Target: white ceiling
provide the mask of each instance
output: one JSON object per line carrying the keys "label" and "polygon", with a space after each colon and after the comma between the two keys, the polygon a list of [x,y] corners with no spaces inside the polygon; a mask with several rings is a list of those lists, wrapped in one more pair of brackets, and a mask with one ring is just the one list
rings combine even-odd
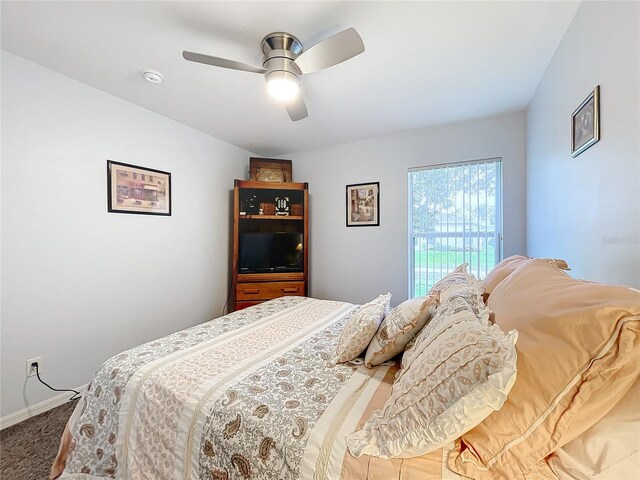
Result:
{"label": "white ceiling", "polygon": [[[57,2],[2,1],[2,48],[78,80],[255,153],[270,156],[373,137],[414,128],[457,121],[525,108],[554,52],[579,6],[579,2],[549,1],[475,2],[300,2]],[[362,55],[327,70],[303,76],[301,84],[310,117],[298,122],[291,122],[283,107],[269,98],[260,75],[217,68],[185,61],[180,54],[185,49],[261,66],[260,40],[272,31],[286,31],[298,37],[307,48],[327,36],[352,25],[362,36],[366,49]],[[144,68],[158,69],[166,77],[162,85],[149,84],[140,75]]]}

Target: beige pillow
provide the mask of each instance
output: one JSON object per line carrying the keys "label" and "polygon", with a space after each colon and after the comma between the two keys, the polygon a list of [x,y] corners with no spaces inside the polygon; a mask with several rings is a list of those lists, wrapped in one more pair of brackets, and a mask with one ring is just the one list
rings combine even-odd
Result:
{"label": "beige pillow", "polygon": [[386,316],[368,347],[365,358],[365,366],[369,368],[378,365],[402,352],[407,344],[411,341],[424,326],[435,311],[439,302],[439,292],[434,292],[425,297],[419,297],[407,300],[396,307]]}
{"label": "beige pillow", "polygon": [[531,258],[521,255],[514,255],[500,261],[491,271],[489,271],[483,281],[484,287],[484,292],[489,295],[501,281],[508,277],[515,269]]}
{"label": "beige pillow", "polygon": [[[531,259],[530,257],[519,255],[514,255],[500,261],[487,275],[483,280],[484,286],[484,291],[487,297],[488,297],[498,284],[507,277],[517,268],[525,262]],[[553,263],[557,267],[564,270],[570,270],[566,261],[559,259],[543,259]]]}
{"label": "beige pillow", "polygon": [[352,316],[347,322],[342,331],[337,343],[335,363],[346,362],[355,359],[366,349],[388,311],[391,297],[390,292],[384,295],[380,295],[375,299],[361,306]]}
{"label": "beige pillow", "polygon": [[638,478],[640,470],[640,378],[638,378],[622,400],[613,407],[609,413],[587,431],[553,453],[547,461],[560,480],[568,480],[579,479],[583,480],[630,479]]}
{"label": "beige pillow", "polygon": [[517,329],[519,333],[518,348],[518,377],[503,407],[461,438],[461,452],[449,457],[449,466],[459,473],[475,479],[522,478],[541,460],[585,431],[601,418],[623,397],[637,377],[640,360],[640,293],[625,287],[604,285],[573,279],[545,259],[526,261],[497,286],[489,298],[488,305],[495,313],[495,321],[504,330]]}
{"label": "beige pillow", "polygon": [[450,296],[437,309],[432,319],[418,335],[427,341],[415,343],[424,346],[410,365],[394,383],[390,397],[381,411],[376,411],[360,430],[350,435],[347,442],[351,454],[357,457],[364,454],[384,458],[405,458],[419,456],[442,447],[475,426],[503,404],[515,377],[516,354],[514,346],[517,336],[515,331],[505,335],[498,326],[489,324],[487,310],[477,292],[471,287],[467,287],[474,298],[474,308],[481,310],[480,320],[468,303],[469,296],[459,292]]}

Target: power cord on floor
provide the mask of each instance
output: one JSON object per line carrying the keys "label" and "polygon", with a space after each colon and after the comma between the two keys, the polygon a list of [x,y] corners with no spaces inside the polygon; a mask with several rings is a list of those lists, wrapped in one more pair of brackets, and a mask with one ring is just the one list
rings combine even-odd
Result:
{"label": "power cord on floor", "polygon": [[54,391],[61,392],[72,392],[75,394],[68,400],[75,400],[81,398],[81,393],[73,389],[57,389],[44,382],[40,376],[38,366],[38,362],[33,362],[30,366],[35,367],[36,375],[39,381],[50,389]]}
{"label": "power cord on floor", "polygon": [[224,317],[226,311],[227,314],[228,313],[227,309],[229,302],[233,285],[233,283],[231,280],[230,283],[227,296],[225,303],[223,307],[222,314]]}

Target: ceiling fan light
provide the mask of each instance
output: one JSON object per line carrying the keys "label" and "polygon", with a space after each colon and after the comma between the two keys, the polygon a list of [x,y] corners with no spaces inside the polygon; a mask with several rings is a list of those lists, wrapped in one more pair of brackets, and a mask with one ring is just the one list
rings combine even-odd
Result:
{"label": "ceiling fan light", "polygon": [[294,73],[283,71],[275,71],[266,75],[265,79],[267,86],[267,90],[272,97],[280,101],[288,101],[294,99],[299,93],[300,85],[298,77]]}

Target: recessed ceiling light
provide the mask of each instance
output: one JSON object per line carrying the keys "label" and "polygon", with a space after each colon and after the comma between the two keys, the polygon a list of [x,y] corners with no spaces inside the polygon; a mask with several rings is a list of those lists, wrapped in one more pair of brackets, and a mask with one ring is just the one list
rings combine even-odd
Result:
{"label": "recessed ceiling light", "polygon": [[146,70],[144,71],[143,72],[143,77],[148,81],[152,83],[158,84],[162,83],[163,79],[163,75],[159,72],[154,70]]}

